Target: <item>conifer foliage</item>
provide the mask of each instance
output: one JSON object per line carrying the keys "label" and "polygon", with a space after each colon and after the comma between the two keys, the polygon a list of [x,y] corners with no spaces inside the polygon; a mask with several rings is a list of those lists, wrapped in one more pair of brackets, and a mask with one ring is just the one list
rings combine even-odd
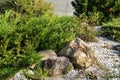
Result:
{"label": "conifer foliage", "polygon": [[78,15],[84,13],[89,16],[90,16],[94,14],[94,13],[98,13],[102,21],[105,20],[107,20],[117,16],[120,15],[120,0],[74,0],[72,3],[73,7],[74,5],[75,10],[74,14],[78,16],[80,16]]}

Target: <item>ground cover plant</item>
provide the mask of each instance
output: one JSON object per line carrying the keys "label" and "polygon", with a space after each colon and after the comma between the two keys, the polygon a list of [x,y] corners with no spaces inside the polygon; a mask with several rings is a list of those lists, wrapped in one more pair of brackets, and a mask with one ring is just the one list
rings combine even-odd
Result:
{"label": "ground cover plant", "polygon": [[120,42],[120,18],[118,18],[120,17],[116,18],[109,22],[105,23],[103,23],[102,30],[102,35],[107,37],[113,40]]}
{"label": "ground cover plant", "polygon": [[[47,14],[51,15],[52,14],[51,9],[52,11],[51,5],[44,2],[44,0],[42,0],[39,2],[35,2],[35,0],[32,1],[34,2],[31,2],[32,0],[29,3],[29,0],[7,0],[0,3],[0,78],[3,80],[4,80],[9,77],[15,75],[13,74],[20,70],[24,68],[28,68],[31,64],[40,62],[41,58],[42,57],[37,54],[38,53],[36,49],[39,46],[35,47],[39,43],[38,38],[39,37],[40,37],[36,29],[39,27],[35,26],[34,28],[34,25],[30,25],[33,20],[36,20],[37,16],[38,18],[38,19],[42,21],[42,18],[39,17],[43,15],[43,14]],[[35,5],[39,3],[39,4],[43,4],[41,6]],[[45,25],[41,24],[42,27]],[[38,30],[42,30],[42,28],[41,28]],[[44,18],[43,21],[45,20]],[[32,33],[33,31],[33,35]],[[36,34],[36,38],[35,36]],[[47,8],[48,7],[50,8]]]}
{"label": "ground cover plant", "polygon": [[50,11],[50,14],[53,10],[53,6],[49,3],[46,3],[45,0],[38,0],[40,1],[36,0],[2,0],[0,4],[0,13],[5,13],[6,10],[11,10],[9,9],[16,11],[14,12],[18,12],[22,14],[23,16],[25,14],[37,16],[41,15],[45,13],[49,13]]}
{"label": "ground cover plant", "polygon": [[[15,72],[23,68],[26,68],[34,63],[36,63],[40,61],[41,57],[40,58],[37,54],[37,52],[41,50],[45,50],[49,49],[53,50],[57,52],[72,40],[73,40],[75,36],[74,29],[73,31],[74,24],[71,19],[72,18],[66,17],[58,17],[54,15],[55,16],[50,17],[49,14],[45,14],[41,16],[37,17],[29,17],[27,16],[21,17],[21,14],[17,13],[12,10],[8,10],[10,11],[6,11],[5,14],[1,14],[0,17],[0,70],[0,74],[1,79],[5,79],[13,73],[15,73],[11,71],[15,71]],[[13,17],[14,16],[16,17]]]}
{"label": "ground cover plant", "polygon": [[93,16],[90,17],[92,18],[87,18],[89,17],[84,14],[84,13],[82,14],[78,17],[74,17],[73,20],[73,21],[75,24],[74,31],[75,29],[76,36],[80,37],[81,39],[87,42],[90,42],[97,41],[96,36],[97,36],[97,32],[95,28],[93,27],[98,24],[97,20],[95,19],[97,19],[97,15],[96,14]]}

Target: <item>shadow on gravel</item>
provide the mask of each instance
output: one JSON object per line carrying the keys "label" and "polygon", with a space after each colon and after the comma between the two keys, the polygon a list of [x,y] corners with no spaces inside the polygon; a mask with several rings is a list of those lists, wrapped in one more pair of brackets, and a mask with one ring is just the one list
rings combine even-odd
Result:
{"label": "shadow on gravel", "polygon": [[115,45],[114,47],[113,45],[113,50],[116,50],[116,55],[117,53],[119,57],[120,55],[120,45]]}
{"label": "shadow on gravel", "polygon": [[[112,45],[111,48],[113,51],[114,49],[114,53],[118,55],[120,58],[120,44],[116,45]],[[113,42],[119,43],[118,42],[113,40],[110,38],[103,35],[98,36],[104,38],[105,38]]]}

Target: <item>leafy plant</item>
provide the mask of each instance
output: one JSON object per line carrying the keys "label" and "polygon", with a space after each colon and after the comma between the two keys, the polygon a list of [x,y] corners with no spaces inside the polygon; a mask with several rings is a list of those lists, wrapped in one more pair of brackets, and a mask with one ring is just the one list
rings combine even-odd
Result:
{"label": "leafy plant", "polygon": [[117,19],[113,19],[111,22],[103,23],[101,35],[105,36],[109,38],[117,41],[120,42],[120,18],[115,18]]}
{"label": "leafy plant", "polygon": [[9,77],[14,75],[16,72],[17,71],[13,68],[5,67],[6,68],[1,68],[0,71],[1,76],[0,74],[0,76],[1,80],[7,79],[5,78],[8,77],[9,75]]}
{"label": "leafy plant", "polygon": [[0,9],[0,13],[5,13],[6,10],[11,10],[11,9],[15,11],[16,12],[21,13],[23,15],[24,14],[36,16],[39,16],[46,13],[49,13],[50,15],[53,14],[52,10],[53,12],[53,8],[51,4],[52,3],[46,3],[45,0],[6,0],[2,2],[1,1]]}
{"label": "leafy plant", "polygon": [[119,7],[120,3],[120,0],[101,0],[103,1],[99,0],[74,0],[76,1],[72,1],[72,4],[75,9],[75,15],[79,16],[80,14],[84,13],[88,16],[90,16],[94,14],[95,13],[97,13],[98,14],[100,19],[99,18],[100,23],[102,21],[106,21],[110,19],[119,15],[120,15],[120,7],[119,9],[120,5]]}
{"label": "leafy plant", "polygon": [[42,50],[47,49],[51,49],[57,52],[58,51],[72,40],[75,36],[75,34],[72,29],[74,25],[73,24],[72,20],[69,19],[71,18],[65,17],[60,17],[54,16],[50,17],[48,15],[44,16],[41,16],[40,18],[29,21],[31,22],[26,25],[31,28],[32,31],[35,31],[30,33],[29,31],[29,34],[34,34],[34,32],[39,32],[35,35],[37,36],[37,35],[39,36],[38,39],[35,39],[39,41],[38,45],[35,45],[38,47],[36,48],[39,52],[40,48]]}
{"label": "leafy plant", "polygon": [[[72,19],[68,17],[60,17],[54,16],[50,17],[49,14],[47,14],[37,17],[32,16],[30,17],[26,16],[22,17],[22,15],[12,10],[8,11],[6,11],[5,14],[0,15],[0,69],[1,67],[0,78],[3,79],[4,79],[10,76],[10,74],[15,73],[11,71],[18,71],[19,69],[26,68],[32,64],[35,63],[39,62],[41,58],[41,56],[38,56],[37,52],[41,50],[50,49],[55,50],[56,52],[58,51],[72,40],[75,36],[74,29],[73,31],[74,24],[72,21]],[[13,70],[8,70],[11,69]]]}
{"label": "leafy plant", "polygon": [[[76,25],[74,29],[77,36],[81,38],[82,40],[90,42],[88,41],[98,41],[96,39],[97,33],[94,27],[91,26],[95,23],[95,22],[90,19],[88,19],[88,17],[84,14],[82,14],[78,17],[76,17],[72,20],[74,21]],[[91,23],[93,24],[90,24]]]}
{"label": "leafy plant", "polygon": [[[28,69],[24,69],[23,71],[25,76],[29,79],[36,80],[36,79],[39,80],[44,80],[47,75],[48,77],[48,73],[49,71],[48,70],[44,71],[42,70],[41,63],[36,64],[36,67],[32,70]],[[32,71],[32,74],[28,72],[31,71]]]}
{"label": "leafy plant", "polygon": [[27,67],[32,64],[40,60],[40,58],[37,54],[37,53],[33,48],[31,43],[29,42],[31,41],[26,41],[24,40],[24,36],[27,36],[27,34],[24,34],[24,28],[20,27],[22,26],[17,26],[18,21],[19,23],[20,16],[18,16],[15,18],[13,19],[12,17],[12,23],[9,17],[11,17],[11,16],[13,12],[14,11],[9,11],[4,14],[5,15],[0,15],[0,69],[1,67],[0,75],[1,73],[0,78],[3,79],[4,79],[11,75],[13,73],[21,68],[23,68]]}

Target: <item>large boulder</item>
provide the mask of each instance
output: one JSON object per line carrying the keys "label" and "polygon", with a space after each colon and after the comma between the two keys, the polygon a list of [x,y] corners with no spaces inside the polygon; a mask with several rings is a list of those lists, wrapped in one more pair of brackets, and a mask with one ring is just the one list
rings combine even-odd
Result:
{"label": "large boulder", "polygon": [[[42,50],[44,51],[39,51],[38,55],[39,53],[42,57],[41,61],[47,60],[48,59],[52,57],[57,57],[57,55],[54,51],[50,50]],[[32,69],[34,69],[36,65],[36,63],[33,64],[29,67]]]}
{"label": "large boulder", "polygon": [[91,47],[87,46],[87,45],[84,41],[77,37],[77,38],[70,42],[70,44],[61,50],[58,54],[60,56],[65,56],[69,58],[72,63],[74,67],[74,68],[81,69],[85,69],[89,67],[93,64],[94,64],[96,60],[98,55],[96,53]]}
{"label": "large boulder", "polygon": [[[63,74],[68,72],[69,70],[73,68],[72,64],[69,60],[69,58],[65,57],[57,57],[57,55],[54,51],[50,50],[42,50],[44,51],[40,51],[39,54],[43,56],[43,57],[41,61],[42,68],[43,72],[44,72],[48,71],[48,75],[51,76],[63,75]],[[37,65],[34,66],[34,67],[35,68]]]}
{"label": "large boulder", "polygon": [[62,75],[66,73],[72,69],[73,67],[68,58],[64,57],[50,57],[49,59],[45,60],[44,60],[42,64],[43,64],[43,71],[48,70],[49,72],[49,76],[55,76]]}

